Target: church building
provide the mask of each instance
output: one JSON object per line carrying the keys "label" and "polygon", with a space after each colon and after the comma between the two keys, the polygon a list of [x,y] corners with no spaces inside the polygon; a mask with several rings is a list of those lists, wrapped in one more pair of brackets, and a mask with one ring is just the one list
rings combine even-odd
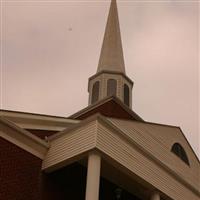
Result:
{"label": "church building", "polygon": [[89,98],[87,107],[66,118],[47,115],[20,112],[5,110],[0,110],[0,200],[200,200],[200,163],[191,146],[179,127],[148,122],[144,120],[132,110],[132,91],[134,84],[130,77],[126,74],[116,0],[112,0],[107,21],[102,48],[96,74],[89,78],[88,85]]}

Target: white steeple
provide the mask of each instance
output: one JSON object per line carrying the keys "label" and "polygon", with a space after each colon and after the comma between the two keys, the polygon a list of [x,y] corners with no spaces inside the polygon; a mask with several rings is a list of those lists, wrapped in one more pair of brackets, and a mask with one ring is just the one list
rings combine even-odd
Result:
{"label": "white steeple", "polygon": [[107,21],[102,48],[98,66],[97,72],[103,71],[107,71],[120,72],[125,74],[125,69],[123,53],[121,38],[119,20],[116,0],[112,0],[111,2],[110,9]]}
{"label": "white steeple", "polygon": [[133,82],[126,76],[125,71],[123,52],[121,39],[119,21],[118,16],[117,5],[116,0],[111,0],[111,4],[110,8],[106,27],[104,37],[102,48],[98,66],[97,73],[93,76],[89,78],[89,83],[88,87],[89,95],[89,104],[93,104],[107,97],[111,96],[115,96],[119,99],[126,105],[131,108],[132,106],[132,92]]}

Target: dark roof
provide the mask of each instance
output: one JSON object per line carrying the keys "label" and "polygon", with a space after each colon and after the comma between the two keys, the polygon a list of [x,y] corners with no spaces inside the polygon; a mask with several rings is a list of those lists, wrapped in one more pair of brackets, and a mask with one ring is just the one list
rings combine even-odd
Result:
{"label": "dark roof", "polygon": [[70,116],[69,118],[73,119],[77,119],[81,120],[86,118],[90,116],[96,114],[94,113],[99,113],[104,116],[109,117],[124,119],[127,119],[139,121],[145,121],[127,106],[123,103],[122,104],[121,100],[114,96],[113,96],[102,99],[101,101],[100,101],[85,108]]}

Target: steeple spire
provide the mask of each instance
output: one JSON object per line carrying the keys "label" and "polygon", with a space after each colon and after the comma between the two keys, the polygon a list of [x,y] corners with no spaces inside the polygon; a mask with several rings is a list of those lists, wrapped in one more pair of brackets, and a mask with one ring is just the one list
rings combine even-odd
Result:
{"label": "steeple spire", "polygon": [[105,32],[104,39],[101,51],[97,72],[106,71],[125,73],[125,69],[123,53],[121,38],[119,22],[117,6],[116,0],[111,0],[111,4],[109,13],[106,27]]}

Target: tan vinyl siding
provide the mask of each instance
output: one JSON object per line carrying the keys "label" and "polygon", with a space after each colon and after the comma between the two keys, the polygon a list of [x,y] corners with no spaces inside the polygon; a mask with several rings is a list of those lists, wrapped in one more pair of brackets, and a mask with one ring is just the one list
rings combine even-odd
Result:
{"label": "tan vinyl siding", "polygon": [[135,147],[134,142],[128,142],[122,134],[121,137],[119,133],[112,131],[100,124],[98,124],[97,149],[98,148],[104,153],[109,156],[129,170],[141,178],[145,180],[151,184],[159,190],[166,194],[170,197],[175,200],[199,200],[200,198],[189,189],[182,184],[178,181],[165,170],[149,158],[148,158]]}
{"label": "tan vinyl siding", "polygon": [[[114,125],[126,134],[136,142],[163,163],[182,177],[194,187],[199,191],[200,186],[200,182],[199,177],[200,177],[199,164],[190,148],[182,134],[178,128],[156,125],[144,123],[140,123],[132,121],[119,120],[113,119],[109,119]],[[188,156],[190,164],[190,167],[187,165],[175,155],[171,151],[172,145],[176,142],[181,144],[185,150]]]}
{"label": "tan vinyl siding", "polygon": [[170,152],[170,142],[164,143],[165,139],[159,135],[156,131],[161,132],[162,130],[158,129],[159,125],[151,126],[153,124],[142,123],[124,120],[126,121],[105,118],[99,115],[82,122],[71,130],[66,130],[50,141],[51,145],[49,150],[43,163],[43,170],[49,171],[57,169],[75,160],[80,159],[80,155],[83,155],[91,150],[98,149],[105,155],[104,159],[107,159],[107,156],[111,158],[121,166],[123,166],[125,171],[130,175],[131,173],[134,180],[137,175],[138,180],[142,180],[143,184],[151,185],[174,200],[200,200],[200,196],[198,190],[198,179],[193,176],[193,170],[199,172],[198,160],[195,160],[195,156],[186,141],[183,135],[179,133],[177,128],[171,130],[164,126],[165,134],[169,131],[185,148],[190,160],[191,167],[189,167]]}
{"label": "tan vinyl siding", "polygon": [[48,170],[48,168],[53,167],[72,158],[89,150],[95,147],[96,141],[95,133],[96,131],[96,121],[93,121],[83,126],[64,134],[56,139],[51,141],[51,145],[49,150],[43,162],[43,164],[42,168]]}

